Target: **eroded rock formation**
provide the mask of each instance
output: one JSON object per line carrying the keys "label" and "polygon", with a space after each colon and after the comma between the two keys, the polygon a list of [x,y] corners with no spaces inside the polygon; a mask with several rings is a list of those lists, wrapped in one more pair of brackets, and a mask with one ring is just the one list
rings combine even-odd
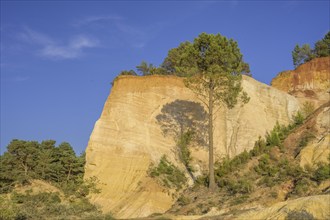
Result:
{"label": "eroded rock formation", "polygon": [[[175,140],[169,136],[165,136],[156,118],[160,113],[164,105],[179,100],[198,101],[194,93],[185,87],[181,78],[170,76],[152,76],[142,77],[124,76],[117,79],[105,104],[100,118],[96,123],[90,138],[86,152],[86,158],[85,177],[96,176],[100,181],[101,193],[92,196],[90,200],[101,206],[104,212],[111,211],[116,218],[128,218],[148,216],[153,213],[162,213],[169,209],[176,199],[171,192],[146,175],[151,162],[157,162],[163,154],[167,155],[168,159],[184,170],[183,164],[177,159]],[[281,124],[286,124],[290,122],[292,115],[298,110],[298,103],[295,98],[285,93],[261,83],[246,76],[243,81],[243,87],[250,97],[250,102],[244,106],[238,105],[233,109],[229,110],[223,109],[217,113],[217,118],[214,124],[215,128],[214,138],[216,160],[227,155],[231,156],[252,148],[259,135],[263,137],[267,130],[271,130],[277,121]],[[193,165],[197,171],[207,170],[207,148],[196,146],[191,149],[193,157]]]}
{"label": "eroded rock formation", "polygon": [[329,101],[330,95],[330,57],[324,57],[322,58],[316,58],[306,63],[301,65],[294,70],[286,71],[280,73],[272,80],[271,85],[276,88],[283,91],[287,92],[292,95],[298,98],[302,102],[309,101],[313,102],[317,107],[326,102]]}

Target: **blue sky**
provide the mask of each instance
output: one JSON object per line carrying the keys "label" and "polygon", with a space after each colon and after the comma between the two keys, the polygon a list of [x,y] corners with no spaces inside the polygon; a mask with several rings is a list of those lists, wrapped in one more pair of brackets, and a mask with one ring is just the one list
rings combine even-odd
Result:
{"label": "blue sky", "polygon": [[329,1],[183,1],[1,1],[1,128],[1,154],[12,139],[37,140],[55,139],[58,144],[63,141],[69,142],[78,154],[84,151],[95,122],[99,118],[105,101],[111,88],[111,82],[120,71],[126,69],[133,69],[144,60],[157,65],[161,64],[169,49],[176,47],[183,41],[191,41],[201,33],[219,33],[237,41],[246,62],[250,63],[250,68],[254,78],[268,84],[279,71],[293,69],[291,52],[295,44],[308,43],[312,45],[329,31]]}

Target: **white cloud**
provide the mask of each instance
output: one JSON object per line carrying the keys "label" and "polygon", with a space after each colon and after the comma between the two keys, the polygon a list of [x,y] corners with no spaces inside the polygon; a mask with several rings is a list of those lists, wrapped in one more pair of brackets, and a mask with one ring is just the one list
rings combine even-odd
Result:
{"label": "white cloud", "polygon": [[77,28],[81,28],[93,30],[102,31],[108,34],[111,32],[111,37],[114,37],[118,39],[118,42],[122,42],[126,45],[136,48],[142,48],[146,46],[148,41],[153,37],[155,31],[159,31],[159,25],[142,25],[133,24],[129,20],[123,17],[115,15],[105,15],[101,16],[92,16],[86,17],[74,22],[73,26]]}
{"label": "white cloud", "polygon": [[84,26],[85,25],[89,25],[93,23],[103,22],[110,21],[116,21],[123,20],[123,18],[119,16],[113,15],[108,15],[104,16],[90,16],[82,19],[78,21],[73,22],[73,26],[78,27]]}
{"label": "white cloud", "polygon": [[59,43],[52,38],[42,33],[33,30],[29,28],[24,28],[24,31],[19,34],[19,38],[25,42],[39,47],[37,50],[37,54],[45,58],[58,60],[63,59],[72,59],[80,57],[83,54],[83,50],[87,48],[93,48],[99,46],[98,41],[89,37],[81,35],[75,36],[72,40],[65,44]]}
{"label": "white cloud", "polygon": [[97,47],[98,45],[97,41],[91,39],[83,36],[79,36],[75,38],[68,44],[63,46],[59,45],[55,45],[49,44],[51,45],[46,45],[42,50],[41,48],[40,54],[44,57],[55,59],[71,59],[76,58],[82,55],[82,52],[84,48],[90,48]]}
{"label": "white cloud", "polygon": [[47,36],[39,32],[37,32],[27,27],[24,27],[23,30],[23,32],[19,33],[18,38],[28,43],[41,45],[54,44],[54,41]]}

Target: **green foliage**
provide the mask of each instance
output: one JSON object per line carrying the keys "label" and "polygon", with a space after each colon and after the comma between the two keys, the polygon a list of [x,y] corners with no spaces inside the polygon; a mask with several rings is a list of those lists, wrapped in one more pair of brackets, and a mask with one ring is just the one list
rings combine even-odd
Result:
{"label": "green foliage", "polygon": [[295,67],[296,67],[306,62],[310,61],[313,57],[314,56],[312,50],[309,45],[310,44],[305,44],[301,46],[303,47],[299,47],[299,45],[296,45],[292,53],[293,63]]}
{"label": "green foliage", "polygon": [[191,199],[189,197],[185,197],[183,194],[181,197],[179,197],[177,201],[179,205],[183,206],[188,204],[191,203]]}
{"label": "green foliage", "polygon": [[178,151],[178,157],[185,166],[192,179],[195,179],[192,173],[193,169],[190,164],[192,158],[191,157],[189,149],[189,145],[196,144],[202,147],[206,145],[207,139],[207,135],[205,135],[205,131],[207,126],[207,114],[203,106],[199,103],[190,101],[182,100],[175,100],[174,102],[168,103],[163,106],[160,114],[156,116],[157,121],[159,125],[160,125],[164,135],[173,137],[176,142],[177,147]]}
{"label": "green foliage", "polygon": [[267,131],[266,137],[267,145],[270,146],[279,146],[281,141],[279,135],[279,133],[277,131],[273,130],[269,133]]}
{"label": "green foliage", "polygon": [[318,182],[324,181],[325,180],[330,179],[330,166],[329,162],[328,164],[321,164],[323,163],[319,164],[317,169],[315,171],[314,175],[314,179]]}
{"label": "green foliage", "polygon": [[297,156],[303,148],[307,146],[308,142],[312,139],[316,137],[311,133],[309,132],[304,132],[301,137],[300,136],[299,142],[295,150],[295,156]]}
{"label": "green foliage", "polygon": [[160,74],[161,75],[165,73],[163,68],[158,68],[152,64],[150,64],[146,63],[148,62],[142,61],[140,65],[136,66],[137,69],[139,73],[143,75],[143,76],[150,75]]}
{"label": "green foliage", "polygon": [[295,183],[295,186],[292,192],[291,193],[291,194],[299,196],[302,196],[307,195],[308,190],[310,189],[311,181],[307,178],[302,178],[298,179]]}
{"label": "green foliage", "polygon": [[185,43],[177,52],[183,54],[177,54],[181,62],[173,63],[172,69],[189,75],[184,81],[186,87],[193,91],[207,107],[208,113],[209,153],[209,187],[212,191],[216,188],[214,173],[213,156],[213,127],[214,113],[221,107],[233,108],[238,102],[240,98],[244,103],[248,101],[248,97],[246,93],[242,92],[241,81],[242,77],[241,74],[248,69],[248,65],[243,62],[243,57],[236,42],[218,34],[215,35],[203,33],[194,39],[193,43]]}
{"label": "green foliage", "polygon": [[304,120],[304,117],[302,112],[301,111],[297,111],[296,116],[295,114],[293,119],[294,121],[294,125],[297,126],[302,124]]}
{"label": "green foliage", "polygon": [[208,186],[208,176],[204,174],[205,175],[198,176],[195,181],[195,186]]}
{"label": "green foliage", "polygon": [[249,197],[248,195],[243,195],[236,197],[231,203],[231,205],[238,205],[243,203],[246,202]]}
{"label": "green foliage", "polygon": [[253,184],[251,180],[244,178],[242,178],[237,181],[229,181],[226,186],[228,192],[233,195],[236,194],[247,194],[252,192],[253,190]]}
{"label": "green foliage", "polygon": [[0,196],[0,219],[59,219],[113,219],[110,214],[103,215],[100,211],[85,198],[74,198],[69,201],[61,201],[59,193],[55,193],[43,192],[37,194],[21,193],[13,192],[11,196],[6,198]]}
{"label": "green foliage", "polygon": [[259,162],[257,166],[255,167],[255,171],[259,174],[263,176],[269,176],[274,177],[278,171],[278,169],[274,166],[271,164],[270,160],[270,156],[268,154],[264,154],[263,157],[262,155],[258,161]]}
{"label": "green foliage", "polygon": [[292,211],[290,211],[286,217],[285,220],[313,220],[315,219],[313,215],[305,210],[298,211],[294,210]]}
{"label": "green foliage", "polygon": [[124,70],[122,71],[121,71],[119,75],[128,75],[137,76],[137,73],[133,70],[128,70],[130,71]]}
{"label": "green foliage", "polygon": [[295,46],[293,51],[292,52],[293,63],[295,67],[297,67],[302,64],[311,60],[318,57],[325,57],[330,56],[330,32],[328,32],[324,37],[323,39],[316,42],[313,50],[308,44],[301,45],[303,46],[301,47],[298,45]]}
{"label": "green foliage", "polygon": [[330,30],[324,37],[322,40],[316,42],[315,45],[315,53],[317,57],[325,57],[330,56]]}
{"label": "green foliage", "polygon": [[273,190],[270,194],[271,197],[276,199],[277,197],[278,199],[278,193],[274,191]]}
{"label": "green foliage", "polygon": [[184,77],[188,76],[193,72],[191,68],[195,66],[195,62],[189,59],[190,53],[192,49],[192,43],[190,42],[183,42],[176,48],[171,49],[168,53],[167,57],[164,60],[161,66],[166,72],[166,74],[171,75],[184,76]]}
{"label": "green foliage", "polygon": [[269,132],[266,133],[266,145],[270,147],[274,147],[277,146],[281,148],[282,146],[282,141],[286,138],[289,133],[290,129],[285,126],[282,125],[281,127],[277,121],[276,124],[273,129]]}
{"label": "green foliage", "polygon": [[259,135],[259,139],[255,142],[254,148],[250,151],[250,155],[253,156],[258,156],[264,153],[269,150],[266,146],[266,141],[262,138]]}
{"label": "green foliage", "polygon": [[231,159],[230,159],[227,157],[223,159],[221,163],[217,162],[216,165],[215,174],[217,182],[221,179],[220,178],[232,172],[248,162],[251,157],[251,155],[245,150]]}
{"label": "green foliage", "polygon": [[85,181],[83,180],[85,160],[85,153],[80,156],[76,156],[70,144],[65,142],[61,143],[58,147],[55,147],[55,141],[51,140],[47,140],[40,143],[33,141],[14,140],[7,146],[7,152],[0,156],[0,193],[6,193],[11,191],[15,184],[28,184],[30,179],[39,179],[47,181],[61,188],[67,195],[87,196],[89,192],[97,192],[95,179]]}
{"label": "green foliage", "polygon": [[159,164],[155,167],[150,167],[148,171],[149,175],[154,178],[158,178],[162,183],[165,186],[169,188],[174,188],[177,190],[181,189],[186,183],[187,179],[183,172],[169,161],[167,159],[165,155],[163,155],[160,160]]}
{"label": "green foliage", "polygon": [[303,103],[302,110],[302,114],[304,118],[307,118],[313,111],[314,113],[315,108],[314,104],[311,102],[307,101]]}
{"label": "green foliage", "polygon": [[193,137],[193,132],[189,131],[188,131],[183,134],[182,135],[179,140],[177,145],[179,150],[180,159],[183,163],[189,172],[193,172],[194,171],[190,163],[192,159],[191,154],[188,147]]}

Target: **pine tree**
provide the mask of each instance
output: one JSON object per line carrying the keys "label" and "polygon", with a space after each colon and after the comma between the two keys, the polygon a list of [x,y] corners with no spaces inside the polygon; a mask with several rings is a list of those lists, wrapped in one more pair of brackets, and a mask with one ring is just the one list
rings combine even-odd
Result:
{"label": "pine tree", "polygon": [[243,102],[247,102],[248,98],[246,93],[242,92],[241,81],[242,77],[241,74],[249,70],[248,65],[244,62],[237,43],[233,40],[217,34],[217,35],[202,33],[195,39],[193,43],[186,42],[180,45],[178,50],[171,49],[175,52],[175,56],[178,60],[166,59],[169,63],[168,67],[177,72],[177,75],[184,75],[189,76],[185,81],[185,85],[195,93],[205,105],[208,111],[208,133],[209,141],[208,145],[209,149],[209,189],[213,190],[216,188],[214,176],[213,133],[214,129],[213,124],[215,118],[215,114],[221,107],[233,108],[237,103],[240,96]]}

